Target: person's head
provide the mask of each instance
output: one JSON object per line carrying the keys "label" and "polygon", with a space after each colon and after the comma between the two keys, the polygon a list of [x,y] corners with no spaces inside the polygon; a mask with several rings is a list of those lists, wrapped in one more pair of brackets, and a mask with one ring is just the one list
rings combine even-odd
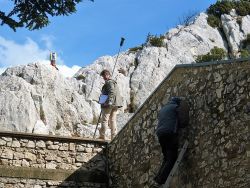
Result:
{"label": "person's head", "polygon": [[169,100],[174,102],[178,105],[180,105],[180,103],[182,99],[179,97],[173,97]]}
{"label": "person's head", "polygon": [[105,81],[110,79],[111,75],[109,71],[105,69],[100,73],[100,77],[101,75]]}

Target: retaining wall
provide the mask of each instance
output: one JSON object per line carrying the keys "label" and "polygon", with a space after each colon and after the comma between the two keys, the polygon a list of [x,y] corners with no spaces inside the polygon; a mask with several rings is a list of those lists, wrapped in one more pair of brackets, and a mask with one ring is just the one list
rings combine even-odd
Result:
{"label": "retaining wall", "polygon": [[0,132],[0,187],[8,188],[29,187],[41,188],[48,187],[82,187],[86,188],[107,187],[106,150],[105,150],[107,143],[99,140],[84,139],[78,138],[60,137],[18,133],[4,132]]}
{"label": "retaining wall", "polygon": [[124,128],[119,133],[115,139],[108,146],[108,155],[110,167],[110,175],[111,187],[117,187],[148,188],[160,165],[162,158],[161,150],[155,135],[155,129],[157,125],[157,117],[160,109],[168,101],[171,96],[182,96],[186,97],[190,105],[190,126],[180,131],[180,147],[186,138],[189,142],[189,146],[187,152],[181,165],[171,184],[175,188],[201,188],[228,187],[247,188],[250,184],[249,164],[250,154],[249,136],[250,116],[250,59],[244,60],[239,60],[187,65],[178,65],[172,71],[137,111]]}

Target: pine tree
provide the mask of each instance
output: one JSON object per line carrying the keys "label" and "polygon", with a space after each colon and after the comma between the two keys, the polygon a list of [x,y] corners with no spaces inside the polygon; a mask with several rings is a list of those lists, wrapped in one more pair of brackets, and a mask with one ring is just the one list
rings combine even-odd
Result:
{"label": "pine tree", "polygon": [[[50,23],[49,18],[49,17],[60,16],[60,15],[67,16],[72,13],[76,12],[76,5],[82,1],[83,0],[27,0],[10,0],[13,1],[14,5],[13,9],[8,13],[4,12],[0,10],[0,19],[1,25],[5,24],[12,28],[15,32],[17,28],[21,27],[25,27],[29,29],[30,30],[34,30],[39,29],[46,26]],[[91,0],[89,1],[93,1],[95,0]]]}

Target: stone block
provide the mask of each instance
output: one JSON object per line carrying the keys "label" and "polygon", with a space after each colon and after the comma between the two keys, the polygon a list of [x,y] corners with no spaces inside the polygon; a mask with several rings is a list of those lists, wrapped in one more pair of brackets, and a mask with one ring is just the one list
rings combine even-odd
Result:
{"label": "stone block", "polygon": [[24,154],[19,152],[15,152],[14,155],[13,159],[18,159],[19,160],[24,158]]}
{"label": "stone block", "polygon": [[41,148],[45,148],[46,146],[44,141],[40,140],[41,141],[36,142],[36,147]]}
{"label": "stone block", "polygon": [[45,167],[45,168],[50,169],[56,169],[57,165],[55,162],[46,162]]}
{"label": "stone block", "polygon": [[25,167],[30,167],[30,163],[25,159],[23,159],[21,163],[22,166]]}
{"label": "stone block", "polygon": [[25,146],[28,148],[35,148],[35,142],[31,141],[28,141],[27,145]]}
{"label": "stone block", "polygon": [[20,148],[21,145],[19,141],[15,140],[12,142],[12,143],[11,147],[18,148]]}
{"label": "stone block", "polygon": [[28,161],[35,161],[37,157],[36,156],[35,154],[29,152],[25,152],[24,155],[24,159],[26,159]]}
{"label": "stone block", "polygon": [[78,145],[76,149],[76,151],[81,152],[85,151],[85,147],[80,145]]}
{"label": "stone block", "polygon": [[59,145],[48,145],[48,149],[51,150],[58,150],[59,149]]}
{"label": "stone block", "polygon": [[69,150],[71,151],[75,151],[75,144],[74,143],[70,143],[69,146]]}
{"label": "stone block", "polygon": [[66,151],[70,148],[69,147],[68,143],[63,143],[58,149],[61,151]]}
{"label": "stone block", "polygon": [[92,158],[93,158],[93,155],[89,153],[81,153],[77,155],[76,158],[76,162],[82,162],[86,163],[87,162]]}
{"label": "stone block", "polygon": [[22,160],[13,160],[13,161],[12,165],[15,166],[21,166],[22,162]]}
{"label": "stone block", "polygon": [[85,148],[85,152],[90,153],[92,153],[93,149],[94,148]]}
{"label": "stone block", "polygon": [[13,159],[14,153],[14,151],[10,149],[4,149],[1,155],[1,158],[6,159]]}
{"label": "stone block", "polygon": [[3,137],[1,138],[7,142],[12,142],[12,138],[10,137]]}
{"label": "stone block", "polygon": [[0,140],[0,146],[5,146],[7,142],[5,140],[1,139]]}

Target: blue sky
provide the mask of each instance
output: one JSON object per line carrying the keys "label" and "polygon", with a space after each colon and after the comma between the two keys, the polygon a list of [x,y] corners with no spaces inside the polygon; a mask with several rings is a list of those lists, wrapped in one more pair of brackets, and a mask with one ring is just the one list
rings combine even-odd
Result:
{"label": "blue sky", "polygon": [[[70,67],[75,65],[82,67],[90,64],[100,56],[109,55],[115,55],[118,51],[121,36],[126,39],[121,51],[124,51],[129,48],[137,46],[145,42],[148,33],[155,35],[163,34],[180,23],[180,21],[187,15],[194,12],[200,12],[204,11],[217,0],[174,0],[176,1],[165,0],[96,0],[92,2],[86,0],[77,5],[77,12],[67,17],[53,17],[49,26],[36,31],[29,31],[25,28],[19,29],[15,32],[6,25],[0,27],[0,68],[17,65],[18,64],[30,63],[29,61],[37,61],[43,59],[48,60],[49,51],[56,51],[59,57],[58,63]],[[0,9],[5,10],[9,8],[9,1],[4,0],[0,0]]]}

